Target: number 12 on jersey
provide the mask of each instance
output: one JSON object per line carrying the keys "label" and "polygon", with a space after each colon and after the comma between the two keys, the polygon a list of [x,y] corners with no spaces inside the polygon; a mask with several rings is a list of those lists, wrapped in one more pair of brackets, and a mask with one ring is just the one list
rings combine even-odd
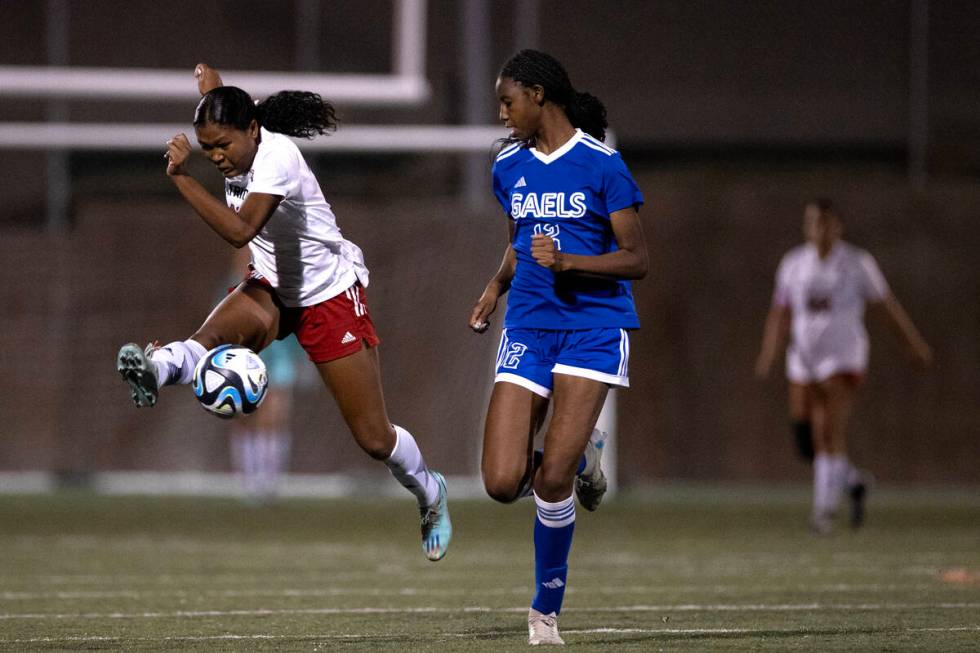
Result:
{"label": "number 12 on jersey", "polygon": [[556,249],[560,251],[561,249],[560,241],[558,237],[560,233],[560,227],[557,225],[539,223],[534,225],[533,230],[533,234],[537,235],[540,234],[551,237],[555,244]]}

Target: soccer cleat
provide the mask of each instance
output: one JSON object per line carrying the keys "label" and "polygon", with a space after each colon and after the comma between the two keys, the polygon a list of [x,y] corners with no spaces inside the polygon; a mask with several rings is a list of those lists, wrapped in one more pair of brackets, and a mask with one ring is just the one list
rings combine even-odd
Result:
{"label": "soccer cleat", "polygon": [[852,529],[857,529],[863,526],[865,515],[865,502],[870,489],[873,484],[873,477],[867,472],[863,470],[860,473],[860,480],[855,484],[849,487],[848,491],[851,502],[851,514],[850,525]]}
{"label": "soccer cleat", "polygon": [[595,428],[587,445],[585,455],[587,460],[592,462],[592,469],[590,474],[583,473],[575,478],[574,489],[580,505],[588,511],[595,511],[601,502],[608,486],[606,477],[601,467],[601,457],[608,434]]}
{"label": "soccer cleat", "polygon": [[558,633],[557,622],[557,615],[553,612],[544,614],[531,607],[528,616],[529,645],[533,646],[544,645],[564,645],[565,643]]}
{"label": "soccer cleat", "polygon": [[422,546],[427,558],[431,561],[437,561],[445,557],[452,535],[452,527],[448,507],[448,495],[445,480],[442,474],[438,472],[430,472],[436,479],[439,486],[439,496],[435,504],[421,509],[421,524]]}
{"label": "soccer cleat", "polygon": [[120,348],[117,357],[117,370],[130,387],[133,401],[137,407],[151,407],[155,405],[158,395],[158,384],[154,365],[150,359],[150,354],[158,348],[154,343],[148,344],[144,350],[134,343],[128,343]]}

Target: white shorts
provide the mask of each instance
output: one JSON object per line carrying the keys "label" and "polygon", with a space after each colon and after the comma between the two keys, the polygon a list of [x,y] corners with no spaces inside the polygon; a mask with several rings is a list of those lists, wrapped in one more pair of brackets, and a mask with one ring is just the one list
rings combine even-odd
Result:
{"label": "white shorts", "polygon": [[836,375],[844,374],[848,375],[863,376],[867,367],[867,353],[859,351],[804,355],[794,347],[790,346],[787,350],[786,357],[786,376],[792,383],[803,384],[820,383]]}

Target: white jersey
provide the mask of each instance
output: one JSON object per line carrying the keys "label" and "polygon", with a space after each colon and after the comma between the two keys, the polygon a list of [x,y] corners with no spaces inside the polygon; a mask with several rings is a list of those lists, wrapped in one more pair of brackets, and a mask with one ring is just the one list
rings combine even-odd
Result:
{"label": "white jersey", "polygon": [[225,180],[226,203],[237,212],[250,192],[278,195],[283,198],[265,225],[249,244],[254,269],[272,284],[284,305],[291,307],[311,306],[337,296],[359,280],[364,287],[368,286],[368,274],[360,248],[343,238],[330,207],[326,201],[316,179],[295,143],[286,136],[262,128],[260,142],[251,168],[246,174]]}
{"label": "white jersey", "polygon": [[820,259],[817,248],[811,244],[802,245],[788,252],[780,263],[773,303],[790,309],[792,317],[791,341],[787,351],[787,375],[795,382],[806,383],[822,381],[837,373],[863,373],[867,366],[869,347],[864,321],[865,303],[885,300],[890,292],[886,281],[873,257],[867,252],[848,243],[838,241],[825,259]]}

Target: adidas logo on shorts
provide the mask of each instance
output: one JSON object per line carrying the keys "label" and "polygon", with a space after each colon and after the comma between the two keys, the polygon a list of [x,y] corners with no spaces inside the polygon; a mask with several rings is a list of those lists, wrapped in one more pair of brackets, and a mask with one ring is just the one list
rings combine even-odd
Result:
{"label": "adidas logo on shorts", "polygon": [[351,332],[347,331],[341,340],[341,344],[349,344],[355,342],[357,339]]}

